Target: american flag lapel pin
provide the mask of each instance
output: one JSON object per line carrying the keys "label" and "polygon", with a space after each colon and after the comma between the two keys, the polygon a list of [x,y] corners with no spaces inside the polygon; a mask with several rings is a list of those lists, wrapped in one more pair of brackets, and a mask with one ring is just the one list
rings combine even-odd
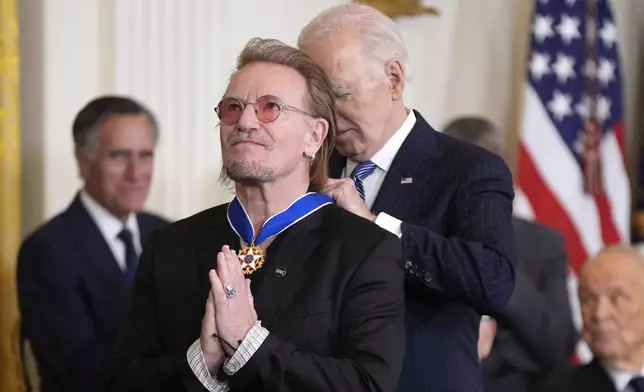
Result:
{"label": "american flag lapel pin", "polygon": [[413,178],[411,177],[404,177],[402,178],[401,179],[401,184],[411,184],[413,182]]}

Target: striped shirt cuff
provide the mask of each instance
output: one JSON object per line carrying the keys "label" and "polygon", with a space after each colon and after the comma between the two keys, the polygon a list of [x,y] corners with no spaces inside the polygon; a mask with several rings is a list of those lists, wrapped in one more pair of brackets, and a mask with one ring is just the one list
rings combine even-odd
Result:
{"label": "striped shirt cuff", "polygon": [[[261,326],[261,321],[257,321],[247,334],[233,356],[224,361],[224,372],[228,375],[233,375],[243,367],[260,347],[269,334],[268,330]],[[200,339],[197,339],[190,347],[187,352],[187,360],[190,367],[197,378],[209,392],[227,392],[229,389],[227,382],[217,380],[208,370],[207,364],[201,348]]]}
{"label": "striped shirt cuff", "polygon": [[214,379],[208,370],[207,364],[201,348],[200,339],[197,339],[190,347],[187,352],[187,360],[190,367],[197,378],[206,389],[210,392],[226,392],[229,390],[227,382],[222,382]]}
{"label": "striped shirt cuff", "polygon": [[261,326],[261,321],[257,321],[249,331],[240,345],[232,356],[224,361],[224,372],[228,375],[233,375],[243,367],[260,347],[268,336],[269,332],[267,329]]}

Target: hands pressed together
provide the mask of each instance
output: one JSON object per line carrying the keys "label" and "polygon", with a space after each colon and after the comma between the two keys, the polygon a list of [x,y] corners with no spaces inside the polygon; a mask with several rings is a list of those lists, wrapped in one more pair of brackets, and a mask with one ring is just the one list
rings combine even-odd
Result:
{"label": "hands pressed together", "polygon": [[[200,341],[202,351],[210,372],[214,372],[222,365],[226,357],[231,357],[257,320],[253,298],[250,288],[250,280],[245,278],[242,272],[239,260],[235,252],[228,246],[224,246],[217,256],[217,270],[210,270],[209,275],[211,286],[202,323]],[[357,215],[375,222],[376,217],[364,203],[356,189],[353,180],[349,178],[343,179],[329,179],[324,192],[333,198],[337,205]]]}
{"label": "hands pressed together", "polygon": [[254,308],[254,302],[250,287],[250,280],[245,278],[242,272],[239,260],[234,250],[225,245],[217,256],[217,270],[210,270],[209,275],[211,289],[206,304],[205,313],[202,323],[200,341],[203,354],[209,369],[212,372],[219,368],[227,357],[232,356],[236,349],[257,320],[257,315]]}

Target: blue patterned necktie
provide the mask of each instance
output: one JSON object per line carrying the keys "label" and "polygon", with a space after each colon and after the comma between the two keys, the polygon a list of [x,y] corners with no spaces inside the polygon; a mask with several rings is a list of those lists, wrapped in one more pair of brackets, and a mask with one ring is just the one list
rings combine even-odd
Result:
{"label": "blue patterned necktie", "polygon": [[376,166],[377,165],[370,161],[362,162],[356,166],[351,175],[352,180],[353,179],[356,188],[362,200],[365,201],[365,192],[363,183],[364,179],[365,179],[375,171]]}
{"label": "blue patterned necktie", "polygon": [[629,386],[633,392],[644,392],[644,377],[641,376],[633,378],[629,383]]}
{"label": "blue patterned necktie", "polygon": [[135,250],[133,240],[133,235],[131,231],[125,228],[118,234],[118,237],[123,243],[125,247],[125,253],[126,269],[124,272],[127,281],[130,283],[133,281],[135,272],[138,264],[138,257]]}

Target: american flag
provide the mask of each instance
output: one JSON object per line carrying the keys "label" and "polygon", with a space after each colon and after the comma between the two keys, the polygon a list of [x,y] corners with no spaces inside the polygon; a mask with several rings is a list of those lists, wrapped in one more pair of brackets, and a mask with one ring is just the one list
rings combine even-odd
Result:
{"label": "american flag", "polygon": [[[536,0],[531,29],[531,46],[523,95],[523,107],[518,164],[519,190],[515,207],[517,215],[534,219],[557,229],[565,236],[571,271],[569,288],[577,326],[581,325],[575,277],[583,263],[606,245],[629,242],[630,198],[629,182],[625,164],[622,93],[616,28],[608,0]],[[582,343],[578,352],[579,361],[585,362],[590,359],[590,353]]]}

